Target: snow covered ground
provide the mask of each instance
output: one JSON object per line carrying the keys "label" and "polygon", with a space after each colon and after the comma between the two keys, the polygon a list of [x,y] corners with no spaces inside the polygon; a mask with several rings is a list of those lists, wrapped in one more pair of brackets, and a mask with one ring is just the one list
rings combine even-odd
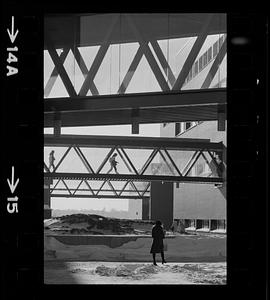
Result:
{"label": "snow covered ground", "polygon": [[160,260],[160,255],[156,255],[158,266],[152,266],[150,250],[152,242],[151,232],[152,223],[132,220],[121,220],[105,218],[95,215],[78,215],[65,216],[59,219],[44,220],[44,284],[178,284],[226,284],[226,234],[196,233],[183,234],[167,232],[165,240],[167,247],[165,253],[166,265],[161,265]]}
{"label": "snow covered ground", "polygon": [[189,284],[202,285],[222,285],[226,284],[226,263],[168,263],[163,265],[158,261],[158,266],[154,266],[151,262],[146,263],[130,262],[70,262],[46,261],[44,267],[44,284],[126,284],[130,285],[143,284],[164,284],[185,285]]}

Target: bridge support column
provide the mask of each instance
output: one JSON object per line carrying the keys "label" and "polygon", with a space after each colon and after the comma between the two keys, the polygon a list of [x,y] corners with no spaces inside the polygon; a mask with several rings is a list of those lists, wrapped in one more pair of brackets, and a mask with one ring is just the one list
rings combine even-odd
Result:
{"label": "bridge support column", "polygon": [[48,219],[52,217],[51,211],[51,207],[50,184],[52,184],[52,179],[44,179],[44,219]]}
{"label": "bridge support column", "polygon": [[149,220],[150,218],[150,198],[143,198],[142,201],[142,220]]}
{"label": "bridge support column", "polygon": [[61,117],[60,113],[55,113],[54,118],[54,132],[53,130],[55,137],[60,137],[61,133],[61,125],[62,127]]}
{"label": "bridge support column", "polygon": [[164,182],[164,183],[157,181],[153,181],[155,182],[151,182],[150,211],[150,216],[151,220],[160,220],[163,224],[165,229],[169,229],[172,224],[173,220],[173,182]]}

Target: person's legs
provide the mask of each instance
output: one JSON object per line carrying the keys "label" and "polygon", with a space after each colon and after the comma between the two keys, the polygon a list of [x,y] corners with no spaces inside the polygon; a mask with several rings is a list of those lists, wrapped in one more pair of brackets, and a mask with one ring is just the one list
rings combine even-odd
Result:
{"label": "person's legs", "polygon": [[108,170],[107,174],[111,172],[113,168],[113,166],[110,166],[112,167]]}
{"label": "person's legs", "polygon": [[163,251],[161,252],[162,264],[165,263],[166,263],[164,256],[164,252]]}
{"label": "person's legs", "polygon": [[116,165],[114,167],[115,173],[119,174],[117,170]]}
{"label": "person's legs", "polygon": [[153,259],[153,264],[156,265],[157,265],[156,262],[156,254],[154,253],[152,253]]}

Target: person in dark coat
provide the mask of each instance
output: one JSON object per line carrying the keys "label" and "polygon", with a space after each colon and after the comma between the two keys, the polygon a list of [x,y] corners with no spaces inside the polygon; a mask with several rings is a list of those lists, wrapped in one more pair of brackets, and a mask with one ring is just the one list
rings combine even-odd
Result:
{"label": "person in dark coat", "polygon": [[166,263],[164,256],[164,247],[163,240],[165,237],[164,229],[163,229],[161,221],[158,220],[152,229],[152,234],[153,240],[151,248],[150,253],[152,253],[153,259],[153,264],[156,265],[156,253],[161,253],[162,263],[162,264]]}

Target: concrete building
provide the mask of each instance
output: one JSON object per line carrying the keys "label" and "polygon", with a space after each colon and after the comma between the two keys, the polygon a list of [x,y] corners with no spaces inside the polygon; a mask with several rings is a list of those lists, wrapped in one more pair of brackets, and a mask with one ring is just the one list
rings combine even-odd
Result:
{"label": "concrete building", "polygon": [[[187,229],[206,231],[212,230],[217,231],[225,231],[226,227],[226,183],[221,186],[216,186],[212,184],[182,183],[173,183],[173,219],[179,223],[181,221]],[[161,125],[161,137],[192,138],[201,138],[208,139],[212,142],[222,142],[225,148],[223,160],[226,165],[226,121],[224,121],[225,125],[222,129],[218,128],[218,121],[202,121],[200,122],[191,122],[165,123]],[[185,82],[183,89],[197,89],[201,87],[210,69],[214,59],[218,52],[225,38],[225,34],[220,35],[211,36],[202,48]],[[219,69],[212,82],[210,88],[222,87],[226,87],[226,54],[224,58],[220,63]],[[193,176],[202,175],[208,176],[213,172],[205,160],[200,159],[191,171]],[[178,164],[185,163],[188,157],[183,153],[175,153]],[[227,174],[222,174],[225,178]]]}

